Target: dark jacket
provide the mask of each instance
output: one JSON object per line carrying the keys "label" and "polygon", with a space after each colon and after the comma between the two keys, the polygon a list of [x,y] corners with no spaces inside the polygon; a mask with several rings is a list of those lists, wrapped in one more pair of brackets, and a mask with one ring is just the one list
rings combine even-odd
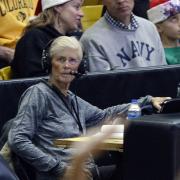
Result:
{"label": "dark jacket", "polygon": [[13,77],[16,78],[36,77],[41,76],[47,75],[45,71],[43,69],[41,63],[42,52],[44,48],[46,48],[47,45],[49,41],[58,37],[62,35],[58,31],[52,27],[48,25],[49,26],[33,28],[23,35],[21,39],[18,42],[15,50],[15,54],[14,59],[12,63]]}

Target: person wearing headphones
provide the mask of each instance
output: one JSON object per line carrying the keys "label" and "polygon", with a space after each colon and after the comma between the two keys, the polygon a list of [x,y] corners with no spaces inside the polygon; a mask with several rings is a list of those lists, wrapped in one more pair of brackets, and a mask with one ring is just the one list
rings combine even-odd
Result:
{"label": "person wearing headphones", "polygon": [[[76,30],[78,30],[80,25],[83,14],[81,10],[81,6],[84,0],[41,0],[38,4],[36,12],[38,16],[32,20],[30,22],[25,29],[24,34],[17,44],[14,57],[12,64],[13,78],[20,78],[35,77],[48,75],[42,68],[41,64],[41,60],[43,49],[46,49],[50,41],[60,36],[69,34]],[[42,13],[41,11],[42,8]]]}
{"label": "person wearing headphones", "polygon": [[[28,88],[23,94],[20,101],[17,115],[13,119],[8,138],[8,142],[10,149],[25,161],[35,168],[36,172],[36,176],[38,180],[59,180],[63,178],[67,168],[71,167],[71,163],[76,153],[76,149],[68,148],[59,148],[54,145],[54,140],[61,138],[69,138],[81,136],[85,136],[87,133],[87,128],[96,127],[106,121],[114,119],[120,112],[126,114],[129,104],[124,104],[111,107],[102,110],[97,107],[92,105],[79,97],[69,90],[69,86],[74,78],[82,59],[83,52],[79,42],[75,37],[61,36],[56,39],[51,43],[49,51],[49,58],[44,58],[42,62],[46,71],[50,72],[49,81],[43,80],[39,83]],[[103,180],[108,179],[116,180],[121,178],[120,170],[113,166],[97,167],[93,159],[89,157],[83,170],[88,176],[89,179],[99,179]],[[159,109],[161,108],[160,103],[168,98],[162,97],[158,97],[146,96],[146,97],[139,99],[138,102],[141,107],[145,105],[152,105]]]}

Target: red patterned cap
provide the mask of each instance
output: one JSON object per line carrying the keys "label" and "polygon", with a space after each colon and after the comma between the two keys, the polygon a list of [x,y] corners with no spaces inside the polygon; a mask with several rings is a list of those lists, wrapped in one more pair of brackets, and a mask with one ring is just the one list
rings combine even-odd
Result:
{"label": "red patterned cap", "polygon": [[180,13],[180,0],[152,0],[150,4],[150,8],[151,7],[147,12],[147,13],[149,20],[156,24],[157,23],[161,22],[167,19],[172,16],[176,15],[176,14]]}
{"label": "red patterned cap", "polygon": [[151,0],[150,3],[150,8],[152,8],[158,5],[165,3],[166,2],[170,0]]}

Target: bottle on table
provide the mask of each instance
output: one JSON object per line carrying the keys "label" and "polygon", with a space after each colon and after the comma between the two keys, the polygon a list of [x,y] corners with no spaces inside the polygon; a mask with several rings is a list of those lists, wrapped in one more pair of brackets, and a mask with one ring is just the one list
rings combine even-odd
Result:
{"label": "bottle on table", "polygon": [[135,119],[140,117],[141,115],[141,109],[138,103],[137,99],[133,99],[132,98],[131,103],[128,110],[127,115],[127,119],[131,120],[129,119]]}

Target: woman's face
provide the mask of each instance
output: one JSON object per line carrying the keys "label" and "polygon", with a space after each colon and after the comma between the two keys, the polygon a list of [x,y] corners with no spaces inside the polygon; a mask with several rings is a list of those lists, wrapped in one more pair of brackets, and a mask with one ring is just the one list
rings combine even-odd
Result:
{"label": "woman's face", "polygon": [[78,68],[81,61],[79,57],[79,53],[77,49],[67,48],[66,48],[61,51],[55,56],[52,59],[52,70],[51,74],[53,79],[58,83],[69,84],[74,79],[74,75],[72,75],[69,73],[76,71],[77,71]]}
{"label": "woman's face", "polygon": [[83,11],[82,13],[81,8],[83,1],[84,0],[72,0],[62,5],[57,7],[57,11],[59,12],[60,16],[60,26],[63,26],[63,29],[67,32],[73,31],[78,29],[79,28],[81,23],[81,19],[83,16]]}

